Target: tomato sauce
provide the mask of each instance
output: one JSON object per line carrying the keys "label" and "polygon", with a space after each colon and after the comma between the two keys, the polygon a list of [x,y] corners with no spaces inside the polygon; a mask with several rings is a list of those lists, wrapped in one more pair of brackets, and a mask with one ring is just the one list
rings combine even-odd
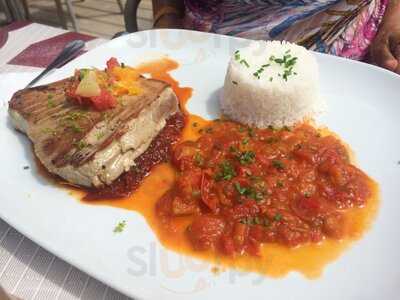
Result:
{"label": "tomato sauce", "polygon": [[[228,266],[278,277],[297,270],[310,279],[320,276],[324,267],[337,258],[368,229],[376,214],[378,206],[378,191],[377,184],[351,163],[350,152],[340,140],[326,130],[318,130],[310,125],[304,124],[291,128],[258,130],[224,120],[208,121],[186,111],[184,107],[192,92],[190,88],[182,88],[168,73],[179,65],[169,58],[140,66],[141,71],[171,84],[180,101],[186,120],[179,144],[173,149],[172,160],[156,165],[133,194],[128,197],[92,200],[84,203],[112,206],[137,211],[143,215],[164,246],[175,251],[207,260],[220,266]],[[70,190],[81,199],[87,194],[83,191]]]}
{"label": "tomato sauce", "polygon": [[196,250],[212,250],[223,255],[239,255],[246,254],[257,256],[261,254],[261,243],[274,243],[290,247],[295,247],[310,243],[318,243],[327,238],[334,239],[342,239],[349,235],[345,213],[348,209],[364,207],[373,193],[368,176],[351,164],[345,147],[333,136],[324,136],[312,126],[304,124],[292,129],[286,128],[280,130],[270,129],[261,130],[245,126],[229,121],[217,121],[204,128],[202,135],[196,142],[187,141],[180,144],[174,149],[172,164],[179,171],[176,182],[170,191],[163,196],[157,204],[157,214],[162,223],[168,224],[172,219],[190,215],[194,217],[187,228],[186,236]]}

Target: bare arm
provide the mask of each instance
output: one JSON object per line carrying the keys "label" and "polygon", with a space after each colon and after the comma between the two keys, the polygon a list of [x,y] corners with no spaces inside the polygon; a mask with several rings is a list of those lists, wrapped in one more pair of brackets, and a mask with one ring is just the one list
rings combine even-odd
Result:
{"label": "bare arm", "polygon": [[400,74],[400,0],[389,0],[388,6],[378,32],[371,46],[370,53],[372,61],[382,67]]}
{"label": "bare arm", "polygon": [[182,21],[184,13],[184,0],[152,0],[153,6],[154,23],[154,27],[159,28],[182,28]]}

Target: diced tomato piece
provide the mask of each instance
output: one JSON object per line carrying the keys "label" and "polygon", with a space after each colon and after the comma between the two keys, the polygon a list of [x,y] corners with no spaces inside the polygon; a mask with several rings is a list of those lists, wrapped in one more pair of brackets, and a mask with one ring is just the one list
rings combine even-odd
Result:
{"label": "diced tomato piece", "polygon": [[200,192],[201,185],[202,173],[200,169],[190,169],[182,173],[182,175],[178,178],[177,183],[177,190],[180,196],[184,198],[196,198],[200,196],[201,190]]}
{"label": "diced tomato piece", "polygon": [[98,96],[93,97],[89,98],[93,105],[96,110],[102,111],[113,108],[116,106],[117,102],[114,96],[108,91],[104,89],[100,91],[102,93]]}
{"label": "diced tomato piece", "polygon": [[263,238],[263,242],[271,243],[276,242],[277,236],[276,231],[270,230],[266,230],[264,235]]}
{"label": "diced tomato piece", "polygon": [[253,239],[258,241],[262,241],[263,239],[265,230],[264,230],[263,226],[259,225],[255,225],[250,227],[249,236]]}
{"label": "diced tomato piece", "polygon": [[120,64],[116,58],[115,57],[111,57],[107,62],[106,64],[107,66],[107,71],[112,71],[113,68],[117,66],[120,66]]}
{"label": "diced tomato piece", "polygon": [[245,224],[240,223],[236,223],[234,226],[233,235],[233,239],[236,249],[241,249],[244,245],[247,239],[248,234],[249,230],[249,226]]}
{"label": "diced tomato piece", "polygon": [[218,198],[216,194],[211,190],[212,188],[212,182],[206,172],[203,172],[202,176],[201,187],[201,197],[204,204],[213,212],[217,212]]}
{"label": "diced tomato piece", "polygon": [[258,241],[252,238],[249,238],[247,243],[246,246],[246,252],[250,254],[251,255],[256,256],[260,256],[261,252],[261,242]]}
{"label": "diced tomato piece", "polygon": [[322,206],[318,198],[314,197],[309,197],[301,196],[296,199],[292,201],[292,206],[291,204],[292,209],[296,215],[302,219],[309,221],[313,220],[316,217],[322,212]]}
{"label": "diced tomato piece", "polygon": [[284,244],[290,247],[295,247],[302,243],[304,243],[308,241],[307,234],[291,228],[288,226],[283,225],[285,224],[280,224],[278,228],[278,239]]}
{"label": "diced tomato piece", "polygon": [[199,212],[199,208],[195,201],[191,199],[185,199],[178,197],[174,197],[172,201],[172,207],[171,207],[173,215],[178,216],[194,214],[198,212]]}
{"label": "diced tomato piece", "polygon": [[302,148],[295,150],[293,153],[296,157],[309,163],[315,163],[317,159],[316,154],[312,151],[309,149]]}
{"label": "diced tomato piece", "polygon": [[322,229],[327,236],[337,239],[339,239],[343,237],[344,233],[343,223],[344,221],[341,215],[335,214],[334,215],[330,215],[328,216],[324,219]]}
{"label": "diced tomato piece", "polygon": [[209,215],[203,215],[196,217],[192,224],[188,228],[188,236],[192,243],[195,249],[201,250],[205,250],[213,248],[215,244],[222,234],[224,229],[224,221],[220,218]]}
{"label": "diced tomato piece", "polygon": [[195,159],[194,159],[197,152],[196,143],[195,143],[191,141],[186,141],[176,146],[175,150],[174,148],[174,153],[172,161],[175,166],[180,170],[184,170],[192,168],[195,164]]}
{"label": "diced tomato piece", "polygon": [[221,249],[224,254],[227,255],[231,256],[234,255],[235,251],[235,247],[233,239],[229,236],[227,235],[223,235],[221,238]]}
{"label": "diced tomato piece", "polygon": [[250,217],[257,215],[260,211],[256,201],[252,200],[247,200],[245,203],[237,205],[236,206],[225,211],[224,210],[224,215],[225,213],[227,219],[234,220],[239,220],[243,218]]}
{"label": "diced tomato piece", "polygon": [[169,191],[163,195],[161,199],[157,202],[156,207],[156,211],[157,215],[162,217],[171,215],[173,197],[174,191]]}
{"label": "diced tomato piece", "polygon": [[331,167],[328,172],[333,183],[337,185],[338,186],[345,186],[348,181],[348,175],[345,168],[339,165],[335,165]]}

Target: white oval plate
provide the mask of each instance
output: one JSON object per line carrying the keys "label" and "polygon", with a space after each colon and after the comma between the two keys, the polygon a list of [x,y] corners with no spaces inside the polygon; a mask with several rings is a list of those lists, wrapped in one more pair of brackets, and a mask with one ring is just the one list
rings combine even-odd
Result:
{"label": "white oval plate", "polygon": [[[240,273],[230,270],[216,276],[210,271],[211,266],[193,259],[180,256],[163,248],[141,215],[131,211],[103,206],[92,206],[83,204],[73,198],[65,191],[55,187],[37,174],[27,138],[13,130],[5,112],[1,113],[0,130],[1,143],[0,152],[0,217],[28,237],[61,258],[102,281],[130,296],[147,299],[178,299],[182,298],[203,299],[219,298],[230,299],[250,299],[254,297],[263,297],[271,299],[366,299],[398,299],[400,292],[400,187],[400,143],[399,139],[400,93],[400,77],[377,67],[332,56],[317,54],[321,76],[321,90],[329,105],[329,112],[321,121],[350,144],[362,169],[380,183],[382,201],[378,216],[371,230],[338,260],[327,266],[322,277],[316,280],[308,280],[295,272],[282,279],[273,279],[250,273]],[[109,57],[114,56],[129,65],[133,65],[166,53],[182,65],[172,74],[184,86],[193,87],[194,92],[188,106],[190,111],[208,118],[218,117],[217,93],[222,86],[229,56],[236,49],[244,45],[249,41],[225,36],[181,30],[154,30],[136,33],[111,41],[79,57],[40,83],[51,82],[71,75],[75,68],[95,66],[102,68]],[[120,234],[113,234],[113,227],[121,220],[127,220],[126,230]],[[24,165],[31,165],[31,170],[23,170]]]}

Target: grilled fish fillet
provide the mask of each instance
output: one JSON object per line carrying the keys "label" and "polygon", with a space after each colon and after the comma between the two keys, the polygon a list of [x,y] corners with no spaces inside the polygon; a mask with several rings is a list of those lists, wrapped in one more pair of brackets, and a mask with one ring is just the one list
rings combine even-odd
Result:
{"label": "grilled fish fillet", "polygon": [[100,112],[74,104],[66,98],[65,94],[73,79],[69,78],[47,85],[19,91],[15,93],[9,103],[9,114],[15,127],[26,134],[33,143],[34,152],[42,163],[50,172],[58,175],[73,184],[89,187],[98,187],[110,184],[124,172],[129,170],[134,164],[134,160],[143,153],[165,125],[168,118],[179,111],[178,99],[168,83],[142,77],[138,79],[142,92],[139,96],[123,96],[120,102],[116,107],[105,112]]}

